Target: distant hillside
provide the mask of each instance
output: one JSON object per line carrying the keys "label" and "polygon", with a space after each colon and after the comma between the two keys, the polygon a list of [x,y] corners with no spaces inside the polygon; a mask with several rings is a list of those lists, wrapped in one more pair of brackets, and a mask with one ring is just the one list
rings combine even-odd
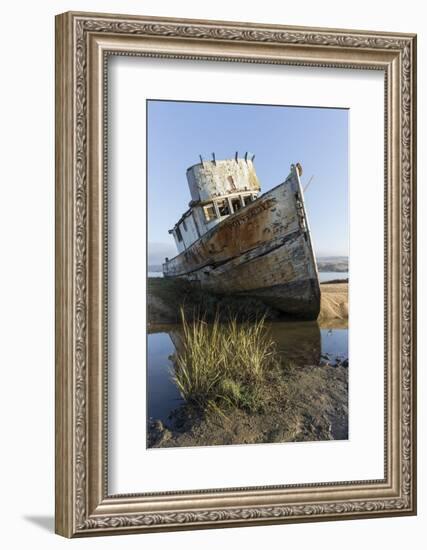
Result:
{"label": "distant hillside", "polygon": [[318,272],[348,272],[348,257],[342,256],[338,256],[336,257],[318,257],[317,261]]}

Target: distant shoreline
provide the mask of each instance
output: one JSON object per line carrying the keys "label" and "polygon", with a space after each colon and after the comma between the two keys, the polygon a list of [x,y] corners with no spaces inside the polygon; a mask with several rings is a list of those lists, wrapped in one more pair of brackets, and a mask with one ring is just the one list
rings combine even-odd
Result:
{"label": "distant shoreline", "polygon": [[[348,283],[349,281],[348,272],[326,272],[322,271],[324,272],[319,272],[319,283],[322,285],[335,283],[333,284]],[[148,274],[148,279],[163,279],[163,273],[159,272],[155,272],[149,271]],[[340,274],[346,275],[340,277]],[[324,275],[328,274],[329,276]]]}
{"label": "distant shoreline", "polygon": [[[319,273],[329,272],[334,273],[344,273],[348,272],[348,258],[344,257],[329,257],[325,258],[317,258],[317,268]],[[148,264],[148,273],[163,273],[162,265],[156,264]]]}
{"label": "distant shoreline", "polygon": [[[319,267],[318,265],[318,269],[319,273],[329,272],[336,273],[344,273],[348,271],[348,269],[340,268],[335,269],[331,268],[328,266],[323,266]],[[161,267],[157,266],[148,266],[148,272],[151,273],[163,273],[163,271]]]}

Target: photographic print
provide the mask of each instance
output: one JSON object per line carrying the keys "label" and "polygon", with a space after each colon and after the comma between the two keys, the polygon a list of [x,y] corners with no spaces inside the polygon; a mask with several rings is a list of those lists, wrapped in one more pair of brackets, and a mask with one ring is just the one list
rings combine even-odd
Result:
{"label": "photographic print", "polygon": [[350,365],[348,342],[349,232],[348,159],[348,109],[335,108],[161,100],[147,100],[147,279],[147,448],[158,448],[348,440],[348,376]]}

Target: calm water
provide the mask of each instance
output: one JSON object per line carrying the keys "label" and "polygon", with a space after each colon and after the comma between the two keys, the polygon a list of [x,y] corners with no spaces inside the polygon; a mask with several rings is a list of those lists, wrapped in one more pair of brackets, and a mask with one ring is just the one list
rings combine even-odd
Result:
{"label": "calm water", "polygon": [[[308,365],[318,364],[323,360],[328,360],[332,364],[338,359],[343,360],[348,359],[348,329],[322,329],[315,323],[301,323],[271,323],[269,326],[272,336],[276,340],[277,349],[284,359],[292,362],[302,368]],[[172,362],[170,358],[179,344],[181,332],[179,326],[168,326],[167,331],[153,332],[148,337],[148,418],[159,419],[166,421],[171,411],[179,406],[183,401],[171,377]]]}
{"label": "calm water", "polygon": [[175,351],[175,347],[171,338],[168,332],[156,332],[148,335],[148,371],[147,378],[148,396],[148,417],[165,421],[171,411],[183,403],[178,390],[175,385],[171,377],[170,371],[173,365],[170,357]]}
{"label": "calm water", "polygon": [[[349,275],[348,272],[320,272],[319,274],[319,278],[320,282],[324,282],[334,280],[338,280],[347,279]],[[148,272],[148,277],[163,277],[163,273],[161,272]]]}

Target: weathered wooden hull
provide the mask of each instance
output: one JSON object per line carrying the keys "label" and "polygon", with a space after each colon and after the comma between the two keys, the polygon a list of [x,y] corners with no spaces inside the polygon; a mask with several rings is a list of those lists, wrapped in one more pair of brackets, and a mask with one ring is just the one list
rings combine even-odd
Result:
{"label": "weathered wooden hull", "polygon": [[316,319],[320,310],[320,289],[315,259],[298,175],[294,169],[285,182],[260,197],[252,203],[226,219],[203,236],[182,253],[163,265],[164,277],[180,277],[199,282],[203,288],[215,293],[251,296],[258,298],[287,314],[307,319]]}

